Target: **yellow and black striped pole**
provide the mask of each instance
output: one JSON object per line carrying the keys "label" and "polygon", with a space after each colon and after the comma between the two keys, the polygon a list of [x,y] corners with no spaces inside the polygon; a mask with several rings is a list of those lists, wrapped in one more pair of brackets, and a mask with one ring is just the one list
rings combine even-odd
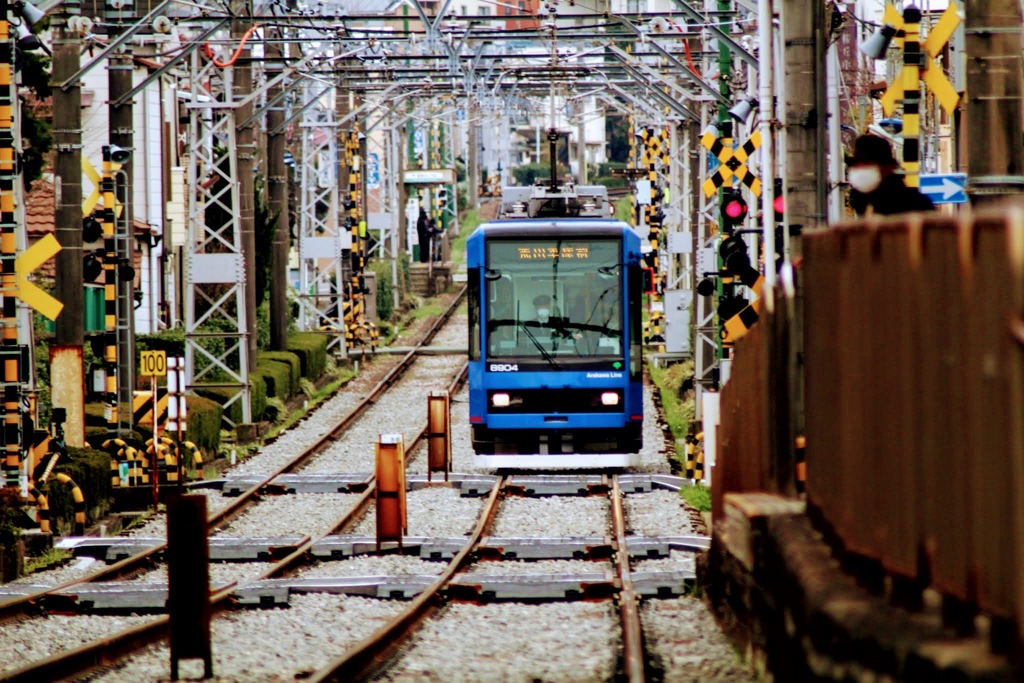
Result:
{"label": "yellow and black striped pole", "polygon": [[906,186],[918,188],[920,184],[920,111],[921,93],[920,86],[921,70],[924,64],[920,41],[920,32],[921,10],[915,6],[910,5],[904,8],[904,65],[900,75],[903,85],[903,164]]}
{"label": "yellow and black striped pole", "polygon": [[105,388],[105,417],[109,433],[116,433],[118,429],[118,369],[116,320],[117,322],[117,278],[115,232],[115,194],[114,165],[111,146],[105,144],[102,148],[102,171],[100,187],[103,205],[100,215],[104,248],[103,260],[105,305],[104,350],[103,360],[106,375]]}
{"label": "yellow and black striped pole", "polygon": [[13,63],[13,46],[7,14],[9,6],[7,0],[0,0],[0,262],[0,286],[3,294],[2,317],[3,407],[4,483],[9,486],[18,486],[20,473],[24,436],[21,432],[21,402],[22,382],[17,331],[18,325],[16,300],[17,282],[15,261],[17,256],[15,206],[15,191],[18,173],[15,161],[13,106],[14,102]]}
{"label": "yellow and black striped pole", "polygon": [[39,525],[39,530],[44,533],[49,533],[51,529],[50,522],[50,514],[47,497],[37,489],[34,485],[29,485],[29,501],[35,503],[36,507],[36,520]]}
{"label": "yellow and black striped pole", "polygon": [[86,512],[86,507],[83,494],[79,486],[67,475],[59,472],[56,476],[56,480],[67,485],[70,489],[73,502],[74,519],[75,523],[74,528],[74,535],[81,536],[85,534]]}

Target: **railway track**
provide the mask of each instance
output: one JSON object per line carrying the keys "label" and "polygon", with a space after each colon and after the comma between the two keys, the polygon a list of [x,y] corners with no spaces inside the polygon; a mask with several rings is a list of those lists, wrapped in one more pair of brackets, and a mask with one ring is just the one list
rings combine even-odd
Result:
{"label": "railway track", "polygon": [[[331,428],[305,449],[282,464],[273,467],[269,473],[258,477],[227,506],[210,514],[207,524],[211,530],[219,529],[238,519],[275,489],[273,482],[308,465],[353,427],[380,398],[401,379],[416,360],[418,350],[430,343],[455,312],[465,295],[464,288],[426,332],[419,344],[403,356],[368,393]],[[75,600],[73,592],[98,583],[109,584],[120,579],[132,578],[155,569],[167,543],[159,542],[90,574],[21,596],[0,603],[0,624],[22,621],[47,614],[50,609],[67,610]],[[51,680],[71,675],[92,667],[101,666],[124,654],[162,637],[169,618],[162,616],[135,627],[35,663],[24,668],[0,674],[0,680]],[[270,578],[286,571],[307,556],[309,550],[320,537],[342,530],[365,511],[374,491],[372,474],[360,480],[348,483],[349,490],[361,492],[351,508],[331,524],[329,530],[316,538],[304,537],[282,558],[272,563],[260,578]],[[235,582],[212,591],[211,600],[216,609],[222,609],[235,588]],[[411,441],[408,449],[414,450],[426,435],[425,423]],[[448,388],[453,392],[465,381],[465,365]]]}
{"label": "railway track", "polygon": [[[260,496],[264,505],[317,491],[350,491],[344,508],[314,534],[312,521],[290,539],[213,539],[210,555],[229,553],[239,569],[252,564],[244,580],[215,587],[217,617],[213,623],[215,672],[232,680],[264,680],[271,678],[422,680],[428,668],[445,672],[438,680],[461,679],[423,655],[451,648],[445,636],[470,647],[458,663],[474,674],[474,661],[495,658],[492,653],[479,654],[494,619],[513,625],[537,642],[537,633],[560,634],[540,656],[520,644],[507,647],[521,658],[504,665],[527,670],[530,660],[563,659],[552,647],[593,652],[594,664],[574,680],[643,680],[643,663],[673,656],[647,652],[652,640],[675,640],[664,624],[654,631],[645,624],[659,602],[673,619],[664,623],[677,630],[684,593],[693,578],[693,553],[707,546],[707,538],[688,535],[687,515],[661,519],[666,508],[681,513],[676,492],[683,481],[666,474],[668,466],[656,445],[640,472],[611,475],[586,473],[546,474],[474,471],[469,456],[465,392],[453,393],[452,418],[455,469],[447,484],[426,483],[424,457],[409,434],[407,400],[391,408],[393,428],[406,427],[410,531],[401,550],[391,544],[380,557],[374,553],[372,483],[364,467],[317,467],[322,459],[310,460],[302,471],[255,466],[224,481],[225,492]],[[168,619],[162,615],[60,655],[40,659],[19,670],[0,673],[0,680],[148,681],[167,677],[169,652],[163,638]],[[426,361],[401,384],[440,387],[438,375],[422,376]],[[564,670],[538,670],[537,679],[573,680]],[[388,652],[373,653],[374,638],[393,643]],[[382,636],[386,628],[405,628],[405,637]],[[336,446],[366,426],[356,421]],[[371,400],[348,413],[378,411]],[[183,661],[184,674],[200,661]],[[386,431],[378,420],[368,419],[377,431]],[[501,645],[507,634],[502,630],[493,640]],[[361,434],[362,442],[373,443],[375,435]],[[384,626],[404,619],[405,627]],[[497,676],[482,672],[475,681]],[[83,608],[65,601],[63,609]],[[383,412],[390,399],[378,399]],[[571,633],[557,626],[572,623]],[[234,526],[247,521],[240,513]],[[222,562],[210,567],[231,568]]]}
{"label": "railway track", "polygon": [[[504,494],[521,492],[521,488],[506,474],[495,481],[483,510],[466,544],[449,563],[437,580],[413,600],[408,607],[378,631],[310,678],[311,682],[368,680],[394,661],[395,655],[427,621],[441,612],[447,599],[459,595],[475,600],[486,597],[485,582],[474,585],[472,580],[458,585],[455,580],[460,574],[464,574],[471,564],[493,554],[483,541],[491,532]],[[618,475],[612,475],[590,489],[596,491],[606,490],[610,505],[611,538],[605,552],[590,545],[586,553],[595,558],[612,557],[615,577],[610,581],[590,577],[600,573],[586,572],[579,591],[571,588],[565,595],[575,597],[613,599],[617,606],[622,643],[622,656],[618,667],[626,679],[634,683],[646,680],[645,658],[638,600],[631,576],[629,553],[626,540],[627,531],[623,502],[623,495]],[[573,579],[560,579],[571,584]]]}

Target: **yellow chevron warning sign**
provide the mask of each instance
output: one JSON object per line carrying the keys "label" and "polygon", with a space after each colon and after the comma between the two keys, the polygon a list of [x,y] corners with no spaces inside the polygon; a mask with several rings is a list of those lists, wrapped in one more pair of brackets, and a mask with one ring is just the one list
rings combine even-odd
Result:
{"label": "yellow chevron warning sign", "polygon": [[[152,391],[133,391],[132,410],[134,424],[149,425],[154,424],[153,417],[153,395]],[[161,422],[166,419],[168,407],[168,396],[166,388],[158,388],[157,411],[157,420]]]}

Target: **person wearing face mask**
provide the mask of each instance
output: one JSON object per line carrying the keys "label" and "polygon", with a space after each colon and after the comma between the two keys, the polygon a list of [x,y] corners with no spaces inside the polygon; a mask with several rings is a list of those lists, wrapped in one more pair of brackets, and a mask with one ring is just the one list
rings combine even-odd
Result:
{"label": "person wearing face mask", "polygon": [[878,135],[866,134],[856,138],[853,157],[848,160],[848,180],[851,187],[850,204],[858,215],[864,215],[870,209],[875,213],[884,215],[935,210],[932,201],[917,189],[906,185],[888,141]]}
{"label": "person wearing face mask", "polygon": [[543,325],[547,325],[552,317],[559,317],[560,313],[556,304],[552,306],[552,300],[550,295],[542,294],[535,297],[532,302],[535,310],[535,320]]}

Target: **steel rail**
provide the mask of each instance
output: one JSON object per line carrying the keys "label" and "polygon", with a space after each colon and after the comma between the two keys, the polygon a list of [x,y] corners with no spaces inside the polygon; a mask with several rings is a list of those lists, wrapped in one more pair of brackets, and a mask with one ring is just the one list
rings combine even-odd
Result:
{"label": "steel rail", "polygon": [[631,683],[642,683],[645,679],[645,664],[643,640],[637,597],[631,580],[628,549],[626,543],[626,526],[622,502],[623,496],[617,474],[612,479],[611,501],[613,533],[616,545],[615,564],[620,582],[620,588],[618,597],[620,618],[623,636],[623,667],[627,680]]}
{"label": "steel rail", "polygon": [[[113,664],[121,658],[168,637],[169,615],[162,615],[142,624],[39,661],[0,676],[2,682],[34,682],[44,680],[59,680],[84,674],[95,669]],[[300,567],[307,560],[309,548],[323,538],[348,527],[364,514],[374,493],[374,478],[370,477],[367,488],[360,497],[332,526],[326,533],[316,538],[306,537],[299,547],[275,563],[254,580],[260,580],[286,574]],[[212,617],[221,614],[231,605],[229,599],[237,586],[236,581],[211,593]],[[449,306],[428,331],[420,345],[426,345],[452,315],[466,294],[464,287]],[[454,393],[466,380],[469,368],[466,362],[449,385],[448,390]],[[414,452],[426,437],[429,426],[427,422],[409,444],[409,453]],[[374,390],[359,406],[364,406],[377,390],[392,385],[394,381],[386,382],[400,366],[395,367],[376,385]],[[242,495],[248,495],[270,481],[271,477],[262,484],[256,485]],[[402,361],[411,361],[417,353],[415,348]],[[324,444],[329,434],[316,443]],[[357,409],[348,414],[344,420],[348,420]]]}
{"label": "steel rail", "polygon": [[363,679],[380,666],[431,616],[437,612],[443,604],[442,592],[455,576],[469,562],[470,557],[493,524],[501,494],[509,478],[506,474],[496,481],[489,495],[483,511],[471,535],[461,550],[452,560],[438,579],[412,601],[410,605],[391,621],[308,679],[312,683],[320,683],[326,681],[347,682]]}
{"label": "steel rail", "polygon": [[[427,331],[422,340],[401,359],[398,364],[381,379],[370,392],[329,431],[304,451],[273,473],[241,494],[232,504],[208,517],[208,524],[210,528],[224,525],[237,517],[259,500],[258,493],[278,476],[297,469],[321,452],[361,417],[366,408],[374,404],[381,394],[396,382],[414,361],[420,348],[428,345],[452,315],[465,296],[467,289],[463,287],[448,307]],[[31,594],[0,603],[0,625],[43,610],[46,597],[56,592],[86,583],[115,580],[154,565],[159,554],[165,551],[167,547],[166,543],[148,549],[89,574]]]}

